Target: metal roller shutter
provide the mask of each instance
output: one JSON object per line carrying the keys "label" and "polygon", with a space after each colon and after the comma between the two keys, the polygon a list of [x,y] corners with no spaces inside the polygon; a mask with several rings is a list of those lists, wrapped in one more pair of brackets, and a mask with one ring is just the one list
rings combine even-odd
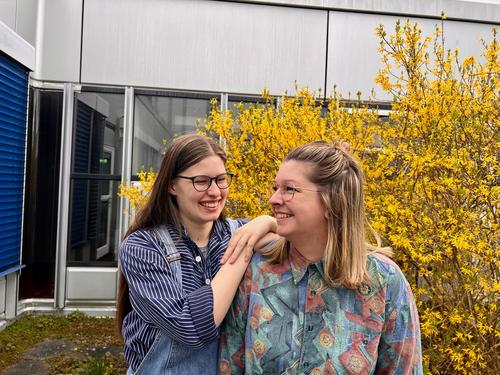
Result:
{"label": "metal roller shutter", "polygon": [[26,118],[27,111],[28,71],[24,67],[0,52],[0,274],[5,274],[20,268],[20,258],[23,194],[25,162]]}

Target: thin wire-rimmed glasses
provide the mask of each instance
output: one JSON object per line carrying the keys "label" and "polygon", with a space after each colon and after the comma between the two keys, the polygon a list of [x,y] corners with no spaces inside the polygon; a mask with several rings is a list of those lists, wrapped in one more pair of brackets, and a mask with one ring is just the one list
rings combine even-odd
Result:
{"label": "thin wire-rimmed glasses", "polygon": [[199,192],[203,192],[208,190],[212,184],[213,180],[220,189],[226,189],[231,185],[232,179],[234,175],[230,173],[224,173],[213,177],[205,175],[191,176],[192,177],[187,176],[177,175],[176,178],[179,178],[191,180],[192,183],[195,190]]}
{"label": "thin wire-rimmed glasses", "polygon": [[284,201],[288,201],[292,200],[296,192],[307,191],[318,192],[322,192],[319,190],[312,189],[300,187],[292,183],[287,183],[283,186],[279,186],[272,182],[269,186],[269,198],[271,198],[275,193],[279,191],[283,200]]}

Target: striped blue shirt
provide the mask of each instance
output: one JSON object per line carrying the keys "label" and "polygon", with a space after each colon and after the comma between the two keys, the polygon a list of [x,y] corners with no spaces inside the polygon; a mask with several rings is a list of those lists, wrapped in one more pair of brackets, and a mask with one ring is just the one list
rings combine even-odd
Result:
{"label": "striped blue shirt", "polygon": [[[208,245],[208,258],[204,257],[197,246],[185,231],[181,235],[173,225],[167,225],[168,231],[180,255],[182,278],[182,286],[177,283],[171,266],[166,262],[161,244],[151,229],[144,229],[134,232],[123,241],[120,248],[120,267],[128,283],[130,299],[133,309],[124,319],[122,331],[125,342],[124,355],[127,362],[134,370],[138,368],[160,331],[177,341],[194,348],[199,348],[217,338],[219,333],[213,318],[213,294],[210,282],[220,269],[220,260],[226,249],[231,235],[229,225],[225,222],[217,220],[214,224]],[[243,225],[247,220],[237,219],[239,226]]]}

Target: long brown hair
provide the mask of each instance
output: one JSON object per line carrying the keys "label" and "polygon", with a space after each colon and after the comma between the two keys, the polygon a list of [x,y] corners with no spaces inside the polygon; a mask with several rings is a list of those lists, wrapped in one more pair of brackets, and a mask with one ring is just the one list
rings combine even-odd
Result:
{"label": "long brown hair", "polygon": [[[293,149],[285,158],[283,162],[294,160],[309,163],[312,167],[308,176],[309,180],[318,186],[321,191],[321,198],[328,213],[328,232],[327,243],[324,256],[325,278],[328,286],[341,285],[352,288],[357,286],[367,278],[366,264],[367,256],[370,252],[377,252],[388,256],[392,254],[390,248],[380,246],[380,238],[369,224],[365,215],[364,202],[363,174],[360,164],[349,151],[349,145],[345,142],[330,143],[322,141],[317,141]],[[288,257],[289,242],[282,238],[267,253],[270,262],[281,263]],[[377,245],[369,244],[366,239],[366,227],[371,231]]]}
{"label": "long brown hair", "polygon": [[[196,134],[190,134],[176,137],[167,145],[159,172],[152,188],[148,201],[137,213],[133,222],[128,229],[125,237],[140,229],[149,228],[167,223],[175,225],[180,231],[181,225],[178,206],[174,196],[169,191],[176,176],[186,169],[198,163],[207,157],[215,155],[220,157],[225,164],[226,154],[219,144],[212,138]],[[129,288],[123,274],[119,268],[119,283],[116,310],[116,317],[120,333],[122,328],[124,318],[132,309],[129,297]]]}

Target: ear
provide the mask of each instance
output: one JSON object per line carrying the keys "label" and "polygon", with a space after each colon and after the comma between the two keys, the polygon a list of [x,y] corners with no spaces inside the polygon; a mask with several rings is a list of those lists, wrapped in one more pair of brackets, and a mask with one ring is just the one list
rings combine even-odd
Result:
{"label": "ear", "polygon": [[176,185],[172,184],[169,189],[169,193],[175,196],[176,194],[175,186]]}

